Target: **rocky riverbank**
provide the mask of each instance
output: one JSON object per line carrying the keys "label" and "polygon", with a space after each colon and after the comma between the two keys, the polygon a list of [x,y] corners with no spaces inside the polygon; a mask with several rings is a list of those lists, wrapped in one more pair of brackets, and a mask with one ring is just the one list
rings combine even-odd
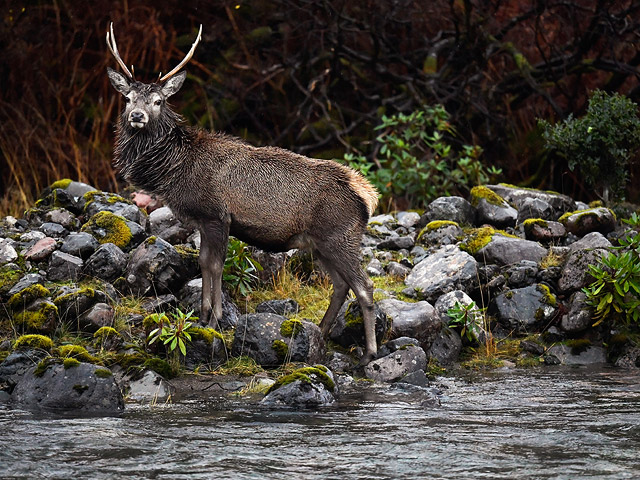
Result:
{"label": "rocky riverbank", "polygon": [[[251,277],[242,268],[226,280],[235,286],[233,295],[225,294],[222,333],[200,326],[190,328],[184,356],[148,336],[156,327],[172,327],[191,309],[197,317],[202,286],[197,261],[199,234],[176,219],[170,210],[139,194],[132,200],[79,183],[65,180],[53,184],[21,219],[6,216],[0,224],[0,398],[25,408],[100,414],[119,413],[124,407],[123,399],[153,401],[208,392],[268,392],[262,401],[269,405],[315,406],[331,403],[336,395],[358,385],[358,378],[424,393],[426,402],[436,401],[426,375],[454,365],[527,366],[550,364],[614,363],[619,366],[640,366],[640,352],[629,339],[603,324],[596,326],[581,289],[592,282],[586,265],[596,263],[626,230],[611,209],[590,207],[561,194],[501,185],[474,187],[469,198],[441,197],[432,202],[423,213],[401,212],[373,217],[363,240],[363,260],[375,284],[377,335],[381,345],[378,358],[362,369],[357,364],[363,337],[358,304],[347,300],[326,343],[315,323],[327,305],[329,293],[322,275],[311,271],[309,258],[299,252],[273,254],[242,248],[234,254],[261,262],[258,288],[268,300],[255,304],[254,295],[238,287]],[[298,296],[284,297],[276,281],[286,276],[306,284],[320,299],[316,306],[307,301],[311,290],[298,289]]]}

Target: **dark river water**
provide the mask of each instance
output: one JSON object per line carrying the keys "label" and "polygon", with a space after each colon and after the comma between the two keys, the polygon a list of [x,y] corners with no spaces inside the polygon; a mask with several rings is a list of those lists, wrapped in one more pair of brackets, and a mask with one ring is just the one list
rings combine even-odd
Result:
{"label": "dark river water", "polygon": [[38,478],[263,479],[499,479],[640,479],[640,375],[615,369],[549,368],[537,371],[501,371],[444,378],[437,382],[442,390],[441,406],[428,406],[416,396],[372,389],[341,399],[335,406],[317,411],[268,410],[244,401],[183,403],[166,406],[128,405],[126,413],[120,418],[63,418],[37,415],[0,406],[0,478]]}

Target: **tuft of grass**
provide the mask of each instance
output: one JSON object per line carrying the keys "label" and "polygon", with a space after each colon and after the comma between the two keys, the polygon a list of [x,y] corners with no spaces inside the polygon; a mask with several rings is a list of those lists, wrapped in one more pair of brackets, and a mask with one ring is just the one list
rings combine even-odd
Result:
{"label": "tuft of grass", "polygon": [[255,360],[246,356],[232,357],[225,363],[212,372],[215,375],[226,375],[247,376],[251,376],[264,371],[264,370],[261,366],[257,364]]}
{"label": "tuft of grass", "polygon": [[540,268],[545,269],[552,267],[557,267],[563,265],[564,257],[556,253],[550,248],[547,254],[539,263]]}
{"label": "tuft of grass", "polygon": [[415,303],[417,299],[408,297],[401,292],[407,287],[401,279],[386,275],[385,276],[375,277],[370,277],[374,285],[374,301],[379,301],[389,297],[383,292],[389,292],[395,296],[399,300]]}
{"label": "tuft of grass", "polygon": [[315,323],[319,323],[329,305],[332,292],[331,281],[326,275],[314,284],[310,284],[303,282],[295,275],[284,267],[272,280],[272,285],[268,288],[263,288],[255,290],[246,298],[246,305],[248,310],[255,311],[255,307],[260,303],[266,300],[291,298],[295,300],[300,304],[301,310],[300,315],[309,319]]}

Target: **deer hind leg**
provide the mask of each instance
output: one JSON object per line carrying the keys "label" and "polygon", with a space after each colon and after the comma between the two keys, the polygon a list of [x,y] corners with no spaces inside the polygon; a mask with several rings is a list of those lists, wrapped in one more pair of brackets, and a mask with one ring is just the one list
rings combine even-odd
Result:
{"label": "deer hind leg", "polygon": [[[349,287],[353,291],[362,310],[365,334],[365,353],[361,361],[362,366],[368,363],[377,355],[377,346],[375,334],[375,318],[373,300],[373,283],[362,269],[357,247],[350,248],[342,245],[336,248],[326,249],[320,253],[322,261],[332,276],[332,280],[340,278],[338,290],[337,291],[334,282],[334,293],[328,310],[321,323],[321,329],[327,328],[325,321],[332,322],[345,298]],[[335,293],[340,292],[340,297]]]}
{"label": "deer hind leg", "polygon": [[314,254],[319,260],[331,278],[333,286],[333,292],[329,306],[322,319],[319,325],[324,338],[328,337],[332,325],[341,307],[346,299],[349,290],[349,286],[338,272],[333,268],[331,263],[327,260],[323,259],[322,255],[315,251]]}
{"label": "deer hind leg", "polygon": [[229,224],[224,222],[217,222],[204,225],[200,227],[201,239],[201,247],[199,257],[199,262],[201,269],[203,282],[202,287],[201,320],[213,328],[218,328],[222,315],[222,274],[227,248],[229,233]]}

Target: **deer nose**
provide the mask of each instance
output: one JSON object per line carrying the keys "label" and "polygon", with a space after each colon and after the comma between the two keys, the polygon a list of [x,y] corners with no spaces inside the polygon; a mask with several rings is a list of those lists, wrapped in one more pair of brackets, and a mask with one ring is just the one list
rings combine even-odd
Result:
{"label": "deer nose", "polygon": [[144,113],[139,111],[132,111],[130,115],[130,121],[133,122],[143,122],[144,120]]}

